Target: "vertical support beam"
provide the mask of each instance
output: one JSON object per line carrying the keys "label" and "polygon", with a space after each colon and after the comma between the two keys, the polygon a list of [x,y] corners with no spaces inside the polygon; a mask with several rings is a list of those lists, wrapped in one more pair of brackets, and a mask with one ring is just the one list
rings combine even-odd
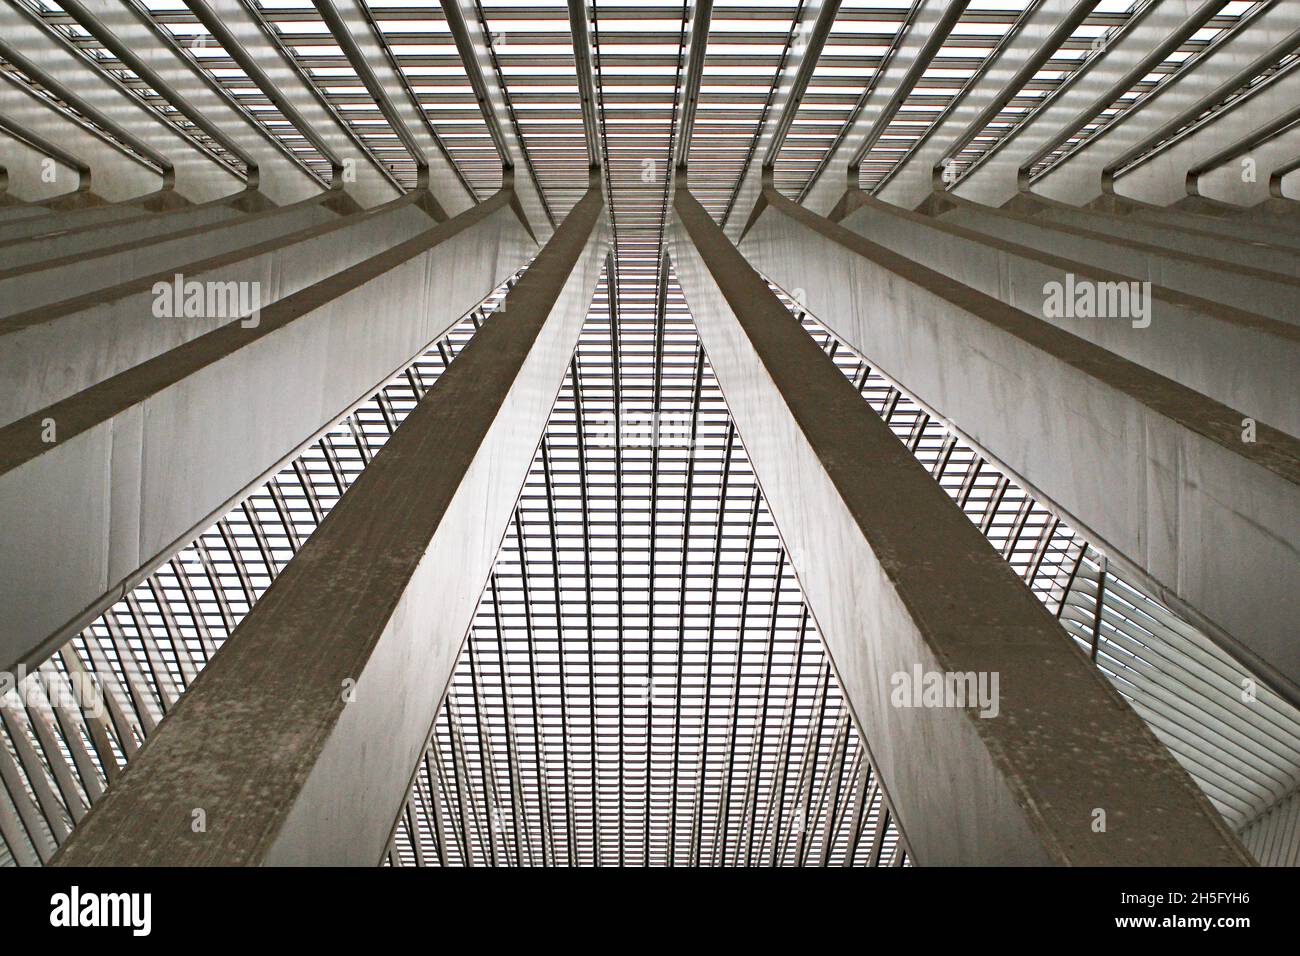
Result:
{"label": "vertical support beam", "polygon": [[[1249,857],[1197,788],[1129,707],[1064,636],[1052,617],[799,325],[684,187],[677,188],[671,236],[675,265],[701,337],[814,615],[916,858],[922,864],[1247,865]],[[985,688],[984,707],[968,697],[917,707],[924,680],[957,687],[948,675],[968,675],[967,695],[976,683]],[[1105,828],[1097,833],[1098,809],[1105,812]]]}
{"label": "vertical support beam", "polygon": [[[604,243],[601,193],[595,183],[509,294],[501,314],[490,320],[437,382],[245,619],[123,776],[75,832],[54,861],[66,865],[375,864],[381,859],[468,627],[572,354],[600,271]],[[206,810],[207,832],[192,832],[193,809]]]}

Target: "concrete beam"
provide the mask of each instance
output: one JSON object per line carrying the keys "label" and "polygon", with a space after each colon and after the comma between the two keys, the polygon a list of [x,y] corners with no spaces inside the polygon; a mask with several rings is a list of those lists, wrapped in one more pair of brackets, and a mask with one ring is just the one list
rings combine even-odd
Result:
{"label": "concrete beam", "polygon": [[0,254],[5,258],[2,273],[11,273],[23,267],[55,264],[60,259],[74,260],[106,254],[113,249],[162,241],[188,230],[209,228],[234,222],[243,217],[244,212],[236,202],[221,200],[216,202],[184,207],[162,213],[141,212],[137,216],[67,228],[51,222],[47,231],[34,236],[0,241]]}
{"label": "concrete beam", "polygon": [[[506,299],[505,312],[488,320],[267,591],[122,776],[77,828],[53,861],[56,865],[376,865],[382,858],[476,607],[577,342],[603,259],[602,205],[598,185],[580,201]],[[196,806],[207,811],[207,832],[194,834],[190,821]]]}
{"label": "concrete beam", "polygon": [[330,162],[333,170],[331,187],[345,191],[364,207],[375,206],[399,197],[404,191],[394,177],[354,133],[274,37],[255,9],[240,0],[193,0],[187,4],[204,27],[215,37],[255,84],[307,140]]}
{"label": "concrete beam", "polygon": [[813,177],[801,201],[809,208],[821,214],[828,214],[843,195],[848,179],[851,160],[878,117],[885,110],[924,52],[927,44],[944,21],[950,0],[921,0],[911,9],[911,20],[899,42],[888,58],[855,109],[853,119]]}
{"label": "concrete beam", "polygon": [[[949,196],[940,197],[938,220],[1007,241],[1047,249],[1072,260],[1119,272],[1132,272],[1149,277],[1155,283],[1201,298],[1294,324],[1300,320],[1296,305],[1300,289],[1295,277],[1225,262],[1219,259],[1170,249],[1116,234],[1119,227],[1080,216],[1080,223],[1109,226],[1105,232],[1043,216],[1019,211],[993,209]],[[1152,225],[1143,234],[1164,234],[1164,227]]]}
{"label": "concrete beam", "polygon": [[[257,194],[239,193],[233,196],[198,205],[184,204],[160,210],[156,209],[151,198],[136,199],[113,204],[97,203],[69,208],[53,208],[49,202],[44,204],[45,216],[0,225],[0,241],[16,259],[19,249],[42,250],[38,244],[28,247],[19,244],[33,240],[60,239],[64,244],[53,247],[53,252],[75,251],[84,238],[90,248],[103,235],[112,235],[117,226],[130,228],[129,237],[136,238],[165,233],[176,223],[199,224],[233,218],[243,211],[250,211],[244,200],[257,198]],[[43,256],[36,251],[23,253],[24,261],[39,261]],[[94,233],[101,226],[106,232]],[[172,218],[187,213],[183,219]]]}
{"label": "concrete beam", "polygon": [[[337,213],[321,200],[310,200],[290,206],[242,216],[238,210],[211,208],[198,224],[186,225],[194,219],[179,211],[165,215],[182,226],[175,232],[132,240],[132,233],[150,225],[147,221],[112,228],[108,234],[94,237],[102,241],[122,229],[125,241],[101,248],[76,252],[78,236],[55,236],[35,242],[20,243],[11,251],[0,245],[0,256],[12,251],[18,263],[30,258],[31,263],[0,270],[0,318],[65,300],[71,291],[81,295],[105,289],[200,259],[234,251],[337,219]],[[39,253],[48,250],[54,258],[39,258]]]}
{"label": "concrete beam", "polygon": [[[1100,268],[1072,260],[1051,245],[1025,246],[883,203],[859,190],[849,197],[841,226],[905,257],[1067,331],[1294,436],[1300,436],[1300,403],[1296,403],[1295,370],[1300,367],[1300,325],[1268,318],[1164,288],[1159,270],[1142,270],[1143,262],[1116,248],[1111,268]],[[1146,318],[1060,316],[1045,308],[1051,282],[1063,292],[1068,283],[1152,283]]]}
{"label": "concrete beam", "polygon": [[[87,115],[94,114],[111,124],[104,127],[161,159],[174,173],[176,190],[189,201],[206,202],[245,189],[246,176],[177,127],[163,115],[132,95],[114,78],[53,29],[36,13],[14,0],[0,2],[0,51],[23,71]],[[93,167],[95,158],[87,156]]]}
{"label": "concrete beam", "polygon": [[1113,195],[1115,175],[1159,144],[1169,140],[1212,107],[1256,77],[1270,64],[1280,60],[1295,41],[1295,13],[1285,4],[1263,5],[1229,36],[1221,38],[1181,74],[1163,84],[1144,99],[1139,110],[1128,113],[1032,183],[1033,191],[1070,204],[1083,205],[1104,194]]}
{"label": "concrete beam", "polygon": [[1279,170],[1288,168],[1300,150],[1300,125],[1281,129],[1289,120],[1300,124],[1300,110],[1293,109],[1257,128],[1229,149],[1213,156],[1188,171],[1188,189],[1193,193],[1192,200],[1198,197],[1214,204],[1225,204],[1237,208],[1252,207],[1271,198]]}
{"label": "concrete beam", "polygon": [[472,190],[447,155],[446,149],[408,85],[390,50],[382,38],[370,12],[360,0],[314,0],[316,8],[391,129],[415,162],[418,189],[428,189],[444,216],[460,213],[477,201]]}
{"label": "concrete beam", "polygon": [[[1055,620],[792,317],[684,187],[678,186],[671,237],[673,261],[699,333],[764,493],[838,674],[916,859],[922,865],[1249,865],[1249,857],[1202,794],[1121,697],[1063,634]],[[899,706],[896,676],[919,673],[945,673],[998,675],[998,711],[971,706]],[[769,209],[750,234],[756,242],[775,211]],[[1104,832],[1093,832],[1098,807],[1108,821]]]}
{"label": "concrete beam", "polygon": [[243,317],[0,429],[0,520],[7,531],[0,549],[0,603],[7,617],[0,638],[0,670],[15,662],[39,660],[123,593],[261,480],[441,335],[491,290],[526,262],[533,246],[504,192],[471,210],[276,302],[253,321]]}
{"label": "concrete beam", "polygon": [[590,19],[594,12],[589,13],[586,0],[567,0],[568,15],[571,30],[574,62],[589,165],[593,170],[602,164],[604,152],[602,139],[603,123],[599,118],[598,111],[594,61],[592,55],[590,32]]}
{"label": "concrete beam", "polygon": [[799,7],[799,20],[793,31],[795,37],[775,85],[777,92],[755,137],[751,158],[735,187],[730,205],[723,219],[723,228],[734,242],[742,235],[750,212],[762,190],[763,169],[774,170],[777,157],[793,125],[840,6],[840,0],[811,0]]}
{"label": "concrete beam", "polygon": [[1029,186],[1028,169],[1076,132],[1083,128],[1197,30],[1223,8],[1217,0],[1163,0],[1140,9],[1132,22],[1109,42],[1104,51],[1071,76],[1032,118],[988,153],[954,187],[958,194],[970,200],[998,207]]}
{"label": "concrete beam", "polygon": [[1294,639],[1294,622],[1300,615],[1300,595],[1292,584],[1300,570],[1300,441],[1264,424],[1247,433],[1241,413],[895,253],[769,192],[767,207],[742,246],[753,266],[787,289],[801,288],[808,308],[835,333],[944,417],[1069,519],[1073,526],[1111,556],[1143,571],[1155,598],[1184,614],[1288,698],[1300,701],[1300,645]]}
{"label": "concrete beam", "polygon": [[176,40],[137,5],[116,0],[71,0],[63,6],[67,13],[193,123],[239,158],[248,168],[248,186],[278,205],[306,200],[327,187],[300,159],[273,136],[191,57],[182,52]]}
{"label": "concrete beam", "polygon": [[920,80],[949,38],[966,10],[968,0],[950,0],[942,16],[927,36],[904,74],[892,90],[889,98],[876,114],[864,137],[855,144],[855,148],[848,161],[846,186],[859,184],[861,166],[884,135]]}
{"label": "concrete beam", "polygon": [[[1137,164],[1119,173],[1114,180],[1114,192],[1160,205],[1173,203],[1189,195],[1204,195],[1240,205],[1252,205],[1269,197],[1269,175],[1275,166],[1294,157],[1297,140],[1284,134],[1287,128],[1300,121],[1300,110],[1295,106],[1300,96],[1300,69],[1293,67],[1263,82],[1169,144]],[[1252,167],[1247,177],[1241,161],[1246,158]]]}
{"label": "concrete beam", "polygon": [[[0,224],[48,215],[50,210],[37,202],[28,202],[0,189]],[[12,147],[26,146],[7,132],[2,116],[0,119],[0,151],[8,150]],[[0,180],[8,181],[10,167],[0,165]],[[0,152],[0,157],[7,161],[12,159],[12,152]]]}
{"label": "concrete beam", "polygon": [[[83,164],[75,184],[71,181],[61,184],[63,192],[91,192],[110,202],[129,202],[147,197],[162,189],[165,184],[162,170],[128,151],[101,131],[69,113],[61,111],[6,71],[0,73],[0,114],[5,118],[6,126],[24,131],[26,140],[33,143],[36,135],[57,147],[63,154],[77,157]],[[34,199],[38,195],[24,186]]]}
{"label": "concrete beam", "polygon": [[1129,215],[1119,215],[1106,211],[1077,207],[1025,194],[1018,208],[1042,220],[1060,223],[1177,252],[1217,259],[1226,264],[1275,273],[1292,278],[1300,274],[1300,236],[1271,230],[1266,225],[1238,227],[1258,234],[1255,238],[1230,235],[1222,224],[1207,223],[1192,227],[1171,217],[1166,221],[1149,221]]}
{"label": "concrete beam", "polygon": [[1300,201],[1300,157],[1295,157],[1274,170],[1270,178],[1270,199],[1254,207],[1255,210],[1263,211],[1267,214],[1278,214],[1293,220],[1297,215],[1297,208],[1294,204]]}
{"label": "concrete beam", "polygon": [[50,211],[36,203],[75,196],[89,190],[89,168],[85,163],[38,134],[26,132],[0,114],[0,193],[10,200],[0,223]]}
{"label": "concrete beam", "polygon": [[0,376],[11,385],[0,398],[0,425],[11,423],[234,320],[236,315],[156,316],[157,282],[172,288],[178,272],[186,283],[256,283],[260,307],[264,309],[279,300],[414,237],[429,228],[430,220],[412,195],[370,211],[303,228],[304,216],[297,223],[279,220],[233,251],[212,256],[200,243],[189,254],[199,256],[125,283],[0,319]]}
{"label": "concrete beam", "polygon": [[[1140,222],[1194,233],[1203,238],[1206,234],[1216,239],[1229,240],[1235,244],[1248,243],[1253,249],[1277,247],[1287,248],[1293,260],[1300,259],[1300,250],[1295,244],[1300,241],[1300,218],[1294,218],[1294,210],[1278,209],[1274,205],[1272,215],[1268,214],[1269,203],[1289,202],[1285,200],[1266,200],[1254,207],[1228,206],[1206,197],[1186,197],[1195,205],[1184,205],[1182,201],[1176,207],[1163,207],[1137,202],[1116,203],[1105,211]],[[1256,208],[1264,215],[1251,215]]]}
{"label": "concrete beam", "polygon": [[509,102],[502,85],[476,0],[441,0],[442,10],[490,137],[502,163],[503,188],[511,185],[520,204],[520,213],[541,243],[547,241],[555,228],[554,218],[539,187],[527,152],[524,148]]}
{"label": "concrete beam", "polygon": [[915,208],[934,191],[948,188],[942,177],[948,164],[1018,95],[1025,85],[1097,6],[1096,0],[1047,0],[1030,8],[1005,40],[1005,45],[991,57],[932,126],[873,190],[873,195],[906,208]]}

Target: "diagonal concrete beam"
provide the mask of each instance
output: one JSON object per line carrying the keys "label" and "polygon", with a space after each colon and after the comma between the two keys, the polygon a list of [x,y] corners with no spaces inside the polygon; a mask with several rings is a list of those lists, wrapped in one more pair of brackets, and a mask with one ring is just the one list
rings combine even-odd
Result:
{"label": "diagonal concrete beam", "polygon": [[[1114,181],[1114,192],[1160,205],[1172,203],[1189,196],[1205,196],[1244,206],[1268,199],[1271,170],[1294,156],[1298,137],[1288,133],[1300,120],[1300,67],[1293,67],[1259,84],[1250,94],[1239,97],[1230,107],[1222,109],[1168,146],[1118,175]],[[1300,35],[1291,41],[1300,44]]]}
{"label": "diagonal concrete beam", "polygon": [[1270,199],[1252,208],[1252,214],[1259,214],[1268,218],[1283,217],[1294,227],[1300,224],[1300,208],[1296,204],[1300,199],[1300,157],[1294,157],[1276,168],[1270,176]]}
{"label": "diagonal concrete beam", "polygon": [[[142,212],[135,216],[71,227],[59,226],[59,218],[54,218],[40,234],[24,238],[0,240],[0,253],[4,258],[4,273],[22,267],[53,263],[61,258],[97,255],[115,247],[164,241],[169,237],[192,229],[227,226],[252,211],[239,201],[223,201],[182,207],[163,213]],[[303,201],[318,203],[327,197],[318,191],[316,199]],[[243,197],[257,202],[256,193]],[[289,208],[273,206],[269,209]]]}
{"label": "diagonal concrete beam", "polygon": [[[594,183],[507,297],[503,312],[488,320],[267,591],[122,776],[77,828],[54,860],[55,865],[330,864],[377,865],[383,854],[478,601],[576,345],[601,268],[605,245],[599,184]],[[207,832],[195,833],[191,825],[195,807],[206,812]]]}
{"label": "diagonal concrete beam", "polygon": [[821,214],[829,214],[843,194],[849,178],[849,169],[857,152],[880,116],[896,100],[899,90],[915,80],[916,65],[922,62],[928,51],[934,53],[933,38],[940,33],[942,25],[953,21],[965,2],[949,0],[919,0],[909,13],[909,20],[897,45],[854,110],[853,118],[822,165],[814,175],[800,201],[809,208]]}
{"label": "diagonal concrete beam", "polygon": [[1146,96],[1139,109],[1125,114],[1032,183],[1032,191],[1079,206],[1115,192],[1115,176],[1159,145],[1170,141],[1208,111],[1259,77],[1268,67],[1284,58],[1300,38],[1292,11],[1284,4],[1271,4],[1252,13],[1228,36],[1222,37],[1185,70]]}
{"label": "diagonal concrete beam", "polygon": [[188,0],[191,11],[262,92],[332,166],[331,187],[343,190],[367,208],[399,197],[404,189],[343,120],[273,35],[256,10],[241,0]]}
{"label": "diagonal concrete beam", "polygon": [[1145,217],[1118,214],[1101,209],[1077,207],[1030,194],[1022,194],[1015,207],[1045,221],[1056,222],[1167,249],[1173,252],[1216,258],[1231,266],[1265,270],[1293,277],[1300,273],[1300,235],[1274,231],[1263,225],[1241,227],[1243,231],[1258,233],[1253,237],[1228,235],[1223,224],[1214,222],[1192,225],[1173,217],[1186,215],[1176,210],[1153,221]]}
{"label": "diagonal concrete beam", "polygon": [[[1300,405],[1296,402],[1295,369],[1300,367],[1300,326],[1174,291],[1163,286],[1162,263],[1148,264],[1125,249],[1115,249],[1107,269],[1070,259],[1066,250],[1046,243],[1034,248],[895,207],[857,190],[846,201],[847,214],[838,224],[907,258],[1054,325],[1295,436],[1300,436]],[[1144,317],[1128,321],[1067,315],[1045,307],[1053,282],[1062,293],[1070,282],[1100,284],[1153,282]],[[1202,270],[1188,262],[1187,269],[1199,277]]]}
{"label": "diagonal concrete beam", "polygon": [[1300,615],[1300,597],[1292,583],[1300,569],[1300,441],[1125,359],[884,248],[771,192],[766,209],[742,246],[753,266],[787,289],[802,289],[802,301],[833,331],[955,426],[1061,513],[1113,560],[1138,571],[1157,599],[1179,611],[1290,700],[1300,700],[1300,647],[1294,639],[1294,622]]}
{"label": "diagonal concrete beam", "polygon": [[860,171],[862,164],[886,132],[935,57],[946,43],[968,6],[967,0],[950,0],[942,16],[925,38],[923,44],[884,104],[874,118],[864,137],[856,143],[848,161],[846,185],[857,185],[860,179]]}
{"label": "diagonal concrete beam", "polygon": [[[1249,857],[1195,785],[1111,686],[1064,635],[1050,614],[804,331],[684,187],[678,186],[671,237],[674,264],[700,335],[786,547],[795,556],[799,580],[915,857],[920,864],[1249,865]],[[998,681],[997,706],[960,705],[914,706],[911,694],[899,699],[900,678],[919,674],[967,673]],[[1108,821],[1103,832],[1093,832],[1099,809]]]}
{"label": "diagonal concrete beam", "polygon": [[590,19],[594,11],[589,14],[587,0],[567,0],[568,16],[572,35],[573,53],[589,166],[594,169],[602,165],[604,150],[602,138],[603,124],[599,116],[597,87],[590,35]]}
{"label": "diagonal concrete beam", "polygon": [[998,207],[1029,186],[1027,170],[1097,116],[1220,11],[1223,5],[1217,0],[1164,0],[1140,8],[1128,25],[1108,42],[1103,50],[1074,74],[1032,118],[984,156],[954,187],[958,194],[968,199]]}
{"label": "diagonal concrete beam", "polygon": [[441,7],[490,137],[502,164],[503,185],[512,185],[520,204],[520,213],[541,242],[548,240],[555,227],[554,219],[536,179],[529,155],[524,148],[511,106],[504,90],[476,0],[441,0]]}
{"label": "diagonal concrete beam", "polygon": [[108,0],[71,0],[62,6],[67,13],[184,116],[238,158],[248,168],[247,185],[277,205],[305,200],[327,187],[295,154],[260,126],[248,112],[190,56],[183,52],[176,40],[137,4]]}
{"label": "diagonal concrete beam", "polygon": [[0,429],[0,521],[7,531],[0,549],[0,598],[6,621],[0,633],[0,666],[39,659],[122,594],[278,466],[438,338],[485,295],[526,262],[533,246],[504,192],[452,219],[284,298],[252,317],[243,311],[221,327]]}
{"label": "diagonal concrete beam", "polygon": [[[6,207],[7,217],[0,218],[0,222],[44,214],[50,210],[36,203],[82,198],[89,199],[90,169],[86,163],[34,131],[26,131],[0,114],[0,157],[3,161],[3,173],[0,177],[0,194],[13,201],[13,205]],[[20,206],[27,211],[17,216]]]}
{"label": "diagonal concrete beam", "polygon": [[[1280,198],[1279,183],[1295,166],[1295,157],[1300,148],[1300,109],[1293,108],[1286,113],[1258,127],[1245,137],[1189,170],[1187,175],[1189,194],[1175,204],[1177,209],[1191,212],[1198,220],[1208,216],[1217,220],[1220,226],[1239,225],[1230,221],[1236,214],[1261,207],[1268,208],[1271,200]],[[1250,231],[1231,229],[1224,232],[1233,236],[1251,236]],[[1282,222],[1273,221],[1272,226],[1285,228],[1294,235],[1298,227],[1286,228]],[[1251,186],[1248,192],[1240,191],[1240,184]],[[1257,182],[1264,182],[1264,189],[1255,189]],[[1286,213],[1293,217],[1295,210],[1287,208]],[[1260,241],[1272,241],[1272,233]]]}
{"label": "diagonal concrete beam", "polygon": [[[205,202],[236,193],[246,187],[246,175],[187,134],[160,113],[129,93],[120,83],[46,23],[37,13],[15,0],[0,2],[0,54],[86,115],[93,114],[110,125],[103,127],[161,161],[175,177],[175,187],[181,197],[196,202]],[[94,165],[93,156],[86,159]]]}
{"label": "diagonal concrete beam", "polygon": [[[115,224],[92,235],[56,235],[0,247],[0,254],[12,258],[13,265],[0,271],[0,318],[66,299],[70,290],[80,295],[103,290],[170,267],[232,251],[310,226],[325,223],[338,217],[328,202],[329,194],[318,194],[319,198],[244,216],[228,206],[194,207],[157,217],[174,221],[176,231],[151,236],[147,234],[153,220]],[[114,244],[80,249],[90,242]]]}
{"label": "diagonal concrete beam", "polygon": [[440,218],[462,212],[477,200],[472,190],[449,158],[443,144],[413,94],[367,8],[358,0],[314,0],[315,7],[392,130],[415,163],[417,171],[417,189],[428,189],[437,204]]}
{"label": "diagonal concrete beam", "polygon": [[0,320],[0,376],[11,386],[0,397],[0,426],[59,401],[234,320],[230,315],[157,316],[154,311],[160,292],[173,290],[178,273],[183,283],[255,284],[261,309],[425,231],[430,220],[411,195],[372,210],[311,227],[311,209],[285,209],[274,223],[264,225],[245,245],[217,256],[200,243],[190,245],[190,255],[201,258],[177,259],[175,265],[110,288],[82,294]]}
{"label": "diagonal concrete beam", "polygon": [[[100,129],[68,112],[63,112],[6,70],[0,73],[0,112],[4,117],[7,130],[57,159],[60,154],[77,157],[80,164],[75,185],[70,181],[59,183],[61,193],[90,193],[110,202],[124,203],[149,197],[164,187],[163,169],[147,162],[140,156],[130,152]],[[39,198],[33,187],[17,183],[24,189],[23,197]],[[46,143],[52,145],[59,153],[47,148]]]}
{"label": "diagonal concrete beam", "polygon": [[1098,6],[1096,0],[1047,0],[1029,7],[989,59],[909,152],[879,183],[871,194],[911,210],[934,192],[948,189],[944,176],[957,156],[995,119]]}
{"label": "diagonal concrete beam", "polygon": [[[1044,215],[1045,206],[1035,205],[1036,213],[987,207],[946,194],[933,203],[940,221],[1006,240],[1049,250],[1068,258],[1117,271],[1137,271],[1160,284],[1225,305],[1243,309],[1293,324],[1300,322],[1296,307],[1300,289],[1300,278],[1266,269],[1228,262],[1213,254],[1229,246],[1208,236],[1175,236],[1175,230],[1157,224],[1121,223],[1116,218],[1086,210],[1062,209],[1052,216]],[[1269,265],[1297,264],[1280,250],[1264,251],[1256,257]],[[1190,238],[1190,246],[1201,253],[1171,248],[1173,242],[1182,242],[1182,238]],[[1163,240],[1159,246],[1150,240]]]}
{"label": "diagonal concrete beam", "polygon": [[[690,8],[690,31],[685,52],[685,63],[680,82],[681,87],[678,129],[672,144],[671,164],[673,169],[686,168],[688,161],[694,126],[698,108],[712,14],[712,0],[697,0]],[[571,23],[575,22],[575,9],[585,6],[580,0],[571,0],[569,7]],[[583,16],[583,28],[585,32],[587,22]]]}
{"label": "diagonal concrete beam", "polygon": [[50,209],[37,203],[95,204],[97,197],[90,194],[90,167],[41,135],[27,132],[0,115],[0,202],[4,203],[0,224],[45,215]]}
{"label": "diagonal concrete beam", "polygon": [[[1215,234],[1239,241],[1243,240],[1261,245],[1277,245],[1284,241],[1291,241],[1300,236],[1300,219],[1296,201],[1275,195],[1250,207],[1229,204],[1202,196],[1187,197],[1173,206],[1161,206],[1112,195],[1089,207],[1151,223],[1160,223],[1180,229]],[[1275,182],[1278,171],[1286,169],[1284,165],[1272,174]]]}
{"label": "diagonal concrete beam", "polygon": [[[20,243],[67,237],[68,244],[74,246],[84,237],[92,245],[96,237],[89,231],[103,228],[110,236],[117,227],[128,227],[131,234],[139,236],[164,233],[181,224],[197,224],[232,219],[249,208],[248,200],[257,203],[257,194],[244,192],[202,204],[183,203],[158,211],[155,204],[164,196],[176,194],[160,191],[141,198],[107,204],[93,197],[86,204],[64,204],[58,201],[43,203],[45,216],[0,224],[0,242],[12,253],[21,248]],[[39,243],[29,248],[39,249]]]}
{"label": "diagonal concrete beam", "polygon": [[776,93],[762,125],[755,137],[751,158],[735,187],[731,203],[723,220],[724,229],[734,242],[744,233],[748,216],[761,192],[764,170],[773,171],[782,147],[792,128],[840,7],[840,0],[812,0],[799,8],[799,19],[793,29],[793,38],[781,73],[775,83]]}

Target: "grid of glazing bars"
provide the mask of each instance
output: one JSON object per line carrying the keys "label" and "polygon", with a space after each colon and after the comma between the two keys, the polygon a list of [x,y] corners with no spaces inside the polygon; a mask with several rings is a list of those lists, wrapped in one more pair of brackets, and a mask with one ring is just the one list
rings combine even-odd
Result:
{"label": "grid of glazing bars", "polygon": [[390,863],[457,865],[801,865],[900,864],[905,858],[869,762],[675,281],[663,284],[651,248],[638,269],[626,261],[619,270],[624,307],[611,317],[607,283],[599,286],[571,370],[556,405],[394,837]]}

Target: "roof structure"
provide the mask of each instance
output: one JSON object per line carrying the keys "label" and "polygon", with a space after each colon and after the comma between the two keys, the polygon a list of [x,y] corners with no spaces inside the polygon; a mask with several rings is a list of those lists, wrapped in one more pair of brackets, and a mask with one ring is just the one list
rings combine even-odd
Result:
{"label": "roof structure", "polygon": [[[945,32],[926,33],[935,5],[918,0],[715,0],[711,2],[518,0],[370,0],[364,12],[438,149],[475,203],[502,186],[501,136],[517,145],[516,179],[534,189],[547,234],[585,193],[590,162],[600,165],[611,226],[611,249],[577,348],[391,839],[389,865],[910,865],[908,845],[800,587],[798,556],[786,552],[680,290],[665,240],[676,166],[686,165],[691,190],[717,222],[739,230],[750,212],[752,180],[766,164],[782,194],[804,199],[846,149],[866,145],[857,164],[861,188],[883,197],[930,143],[946,148],[954,185],[976,177],[1018,132],[1147,21],[1152,0],[1083,3],[979,118],[962,111],[1032,36],[1045,0],[977,0],[949,5]],[[1016,571],[1173,752],[1250,849],[1266,862],[1295,861],[1297,833],[1279,835],[1270,820],[1300,799],[1300,711],[1265,686],[1247,717],[1231,706],[1240,669],[1217,643],[1118,567],[1065,516],[833,334],[802,306],[798,289],[778,290],[799,322]],[[124,766],[455,355],[495,313],[509,284],[54,653],[41,668],[53,681],[90,670],[110,689],[110,750]],[[7,864],[45,861],[121,771],[102,760],[98,729],[46,698],[2,706],[0,855]],[[239,0],[320,101],[402,189],[416,187],[419,166],[312,0]],[[121,0],[316,179],[329,181],[331,158],[259,86],[195,5],[175,0]],[[1059,168],[1270,7],[1268,3],[1220,2],[1075,129],[1064,129],[1028,163],[1032,179]],[[240,171],[244,162],[53,0],[18,0],[54,32],[220,162]],[[14,61],[0,69],[73,114],[78,110]],[[468,33],[486,40],[472,64],[461,57]],[[970,127],[964,141],[937,140],[956,122]],[[482,109],[481,89],[496,91],[498,112]],[[1286,52],[1262,77],[1290,68]]]}

